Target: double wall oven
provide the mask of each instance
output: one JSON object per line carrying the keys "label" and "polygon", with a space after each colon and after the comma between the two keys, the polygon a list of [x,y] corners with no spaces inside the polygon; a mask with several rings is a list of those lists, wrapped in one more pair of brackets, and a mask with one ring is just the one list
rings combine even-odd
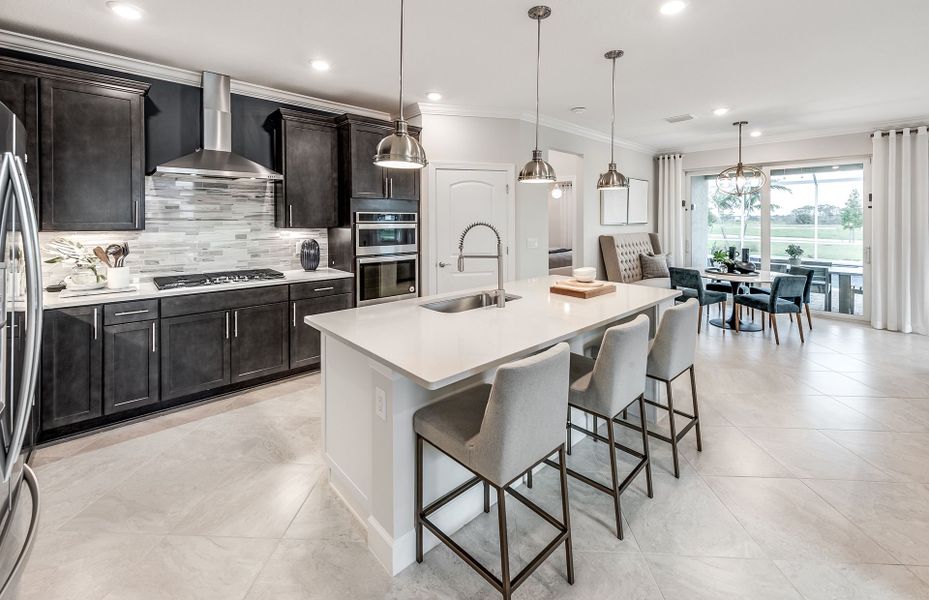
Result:
{"label": "double wall oven", "polygon": [[410,212],[356,212],[353,226],[356,284],[356,306],[362,306],[416,297],[418,293],[418,214]]}

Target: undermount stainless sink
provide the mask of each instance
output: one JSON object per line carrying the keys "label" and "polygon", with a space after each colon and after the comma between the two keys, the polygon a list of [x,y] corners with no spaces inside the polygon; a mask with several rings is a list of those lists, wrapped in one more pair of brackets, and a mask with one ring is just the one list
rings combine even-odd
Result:
{"label": "undermount stainless sink", "polygon": [[[494,291],[489,291],[470,295],[446,299],[423,304],[421,306],[427,309],[443,313],[456,313],[486,307],[496,306],[498,292]],[[505,298],[506,302],[519,299],[522,297],[512,294],[505,294]]]}

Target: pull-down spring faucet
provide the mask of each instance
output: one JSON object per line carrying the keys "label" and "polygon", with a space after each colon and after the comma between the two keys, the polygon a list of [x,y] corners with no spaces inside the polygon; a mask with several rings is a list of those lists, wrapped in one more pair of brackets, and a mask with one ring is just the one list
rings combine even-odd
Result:
{"label": "pull-down spring faucet", "polygon": [[[484,222],[476,222],[467,226],[461,234],[459,244],[459,252],[457,268],[460,273],[464,270],[464,260],[476,258],[487,259],[495,258],[498,263],[497,267],[498,283],[496,293],[496,304],[498,308],[504,308],[506,302],[504,287],[504,249],[501,236],[497,229],[491,224]],[[487,227],[494,233],[497,239],[497,254],[473,254],[465,255],[463,249],[466,236],[470,230],[479,226]]]}

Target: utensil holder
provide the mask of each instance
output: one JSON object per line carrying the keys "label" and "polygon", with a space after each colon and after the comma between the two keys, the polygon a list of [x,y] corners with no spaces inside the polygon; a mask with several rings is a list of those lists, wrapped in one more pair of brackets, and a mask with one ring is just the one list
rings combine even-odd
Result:
{"label": "utensil holder", "polygon": [[131,284],[131,278],[130,269],[124,266],[122,267],[109,267],[107,270],[107,287],[115,289],[128,288]]}

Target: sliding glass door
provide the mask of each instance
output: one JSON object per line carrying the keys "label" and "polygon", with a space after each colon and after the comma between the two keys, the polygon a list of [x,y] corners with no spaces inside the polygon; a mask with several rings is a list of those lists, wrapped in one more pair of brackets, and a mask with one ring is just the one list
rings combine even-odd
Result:
{"label": "sliding glass door", "polygon": [[716,189],[716,172],[694,172],[687,175],[687,189],[690,193],[688,234],[689,262],[693,267],[706,268],[714,251],[734,246],[738,249],[748,248],[752,261],[764,268],[787,273],[792,265],[814,269],[811,307],[815,310],[860,317],[867,317],[868,247],[867,183],[868,169],[865,161],[846,160],[837,162],[778,166],[764,169],[768,176],[768,185],[758,193],[740,198],[727,196]]}

